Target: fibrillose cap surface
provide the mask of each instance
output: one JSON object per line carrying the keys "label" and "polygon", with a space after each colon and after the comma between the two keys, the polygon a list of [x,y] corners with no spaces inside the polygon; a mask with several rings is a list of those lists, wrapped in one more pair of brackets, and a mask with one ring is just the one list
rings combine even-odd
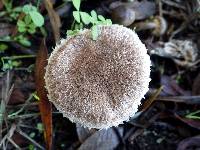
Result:
{"label": "fibrillose cap surface", "polygon": [[92,40],[91,35],[91,31],[86,29],[77,35],[63,40],[56,46],[50,57],[46,68],[45,81],[49,99],[64,116],[68,118],[73,122],[83,125],[84,127],[101,129],[119,125],[134,115],[137,110],[141,100],[147,91],[150,79],[150,58],[144,45],[140,40],[135,32],[125,27],[118,25],[113,25],[109,26],[98,26],[100,33],[96,41]]}

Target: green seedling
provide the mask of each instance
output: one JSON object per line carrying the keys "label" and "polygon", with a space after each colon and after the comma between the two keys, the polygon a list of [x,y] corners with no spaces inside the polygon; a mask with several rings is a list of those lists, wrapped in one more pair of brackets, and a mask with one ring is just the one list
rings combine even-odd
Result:
{"label": "green seedling", "polygon": [[21,61],[8,60],[7,62],[3,64],[2,70],[4,71],[13,69],[14,68],[19,67],[21,65]]}
{"label": "green seedling", "polygon": [[72,0],[73,6],[75,7],[76,11],[73,11],[73,16],[76,22],[75,27],[74,25],[74,30],[69,30],[67,31],[67,35],[75,35],[81,31],[83,27],[83,25],[91,25],[92,37],[93,40],[96,40],[99,34],[98,27],[98,25],[111,25],[112,23],[113,22],[109,19],[105,19],[102,15],[97,15],[97,14],[93,9],[90,13],[90,14],[86,12],[80,11],[81,0]]}
{"label": "green seedling", "polygon": [[[31,46],[31,42],[27,37],[29,36],[26,34],[32,34],[36,33],[36,29],[39,27],[42,33],[44,33],[44,30],[42,26],[44,25],[44,18],[37,8],[39,7],[31,6],[33,5],[29,4],[13,8],[12,2],[14,2],[11,0],[6,0],[2,1],[5,8],[5,11],[1,11],[0,13],[0,17],[4,17],[8,20],[14,22],[12,21],[17,21],[17,28],[18,33],[14,36],[1,37],[0,40],[0,41],[9,42],[17,42],[24,46],[28,47]],[[19,16],[20,14],[24,14],[25,16],[21,18]],[[38,4],[36,5],[39,5],[39,1]]]}
{"label": "green seedling", "polygon": [[44,18],[41,14],[37,9],[36,7],[29,4],[30,5],[24,5],[22,10],[23,10],[24,13],[30,17],[30,18],[33,22],[36,27],[40,27],[43,26],[44,22]]}
{"label": "green seedling", "polygon": [[18,30],[19,32],[24,33],[29,32],[27,33],[34,34],[36,31],[36,26],[32,21],[30,15],[26,15],[24,18],[24,20],[18,20],[17,24]]}
{"label": "green seedling", "polygon": [[21,65],[21,61],[20,59],[28,58],[32,58],[36,56],[34,55],[22,55],[20,56],[12,56],[8,57],[4,56],[6,57],[1,57],[2,69],[3,71],[10,70],[14,68],[16,68],[20,66]]}

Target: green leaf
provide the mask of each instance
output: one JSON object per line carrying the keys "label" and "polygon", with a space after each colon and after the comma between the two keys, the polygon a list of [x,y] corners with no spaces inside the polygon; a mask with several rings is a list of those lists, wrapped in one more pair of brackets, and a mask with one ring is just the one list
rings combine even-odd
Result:
{"label": "green leaf", "polygon": [[36,7],[29,4],[25,5],[24,4],[22,11],[23,9],[23,12],[27,14],[32,11],[33,11],[37,12],[37,8]]}
{"label": "green leaf", "polygon": [[12,65],[11,67],[10,64],[6,63],[3,65],[3,71],[7,70],[8,69],[12,69]]}
{"label": "green leaf", "polygon": [[37,129],[38,129],[40,133],[42,133],[44,129],[44,127],[42,123],[37,123]]}
{"label": "green leaf", "polygon": [[34,34],[36,31],[36,29],[34,28],[29,28],[28,31],[30,34]]}
{"label": "green leaf", "polygon": [[67,35],[73,35],[73,30],[67,30]]}
{"label": "green leaf", "polygon": [[79,23],[80,23],[80,15],[79,11],[73,11],[73,16],[75,20]]}
{"label": "green leaf", "polygon": [[4,52],[8,47],[6,44],[2,43],[0,43],[0,52]]}
{"label": "green leaf", "polygon": [[106,21],[106,20],[102,15],[98,15],[98,19],[101,21]]}
{"label": "green leaf", "polygon": [[30,15],[32,20],[37,27],[41,27],[44,23],[44,19],[42,15],[39,13],[35,11],[33,11],[29,12]]}
{"label": "green leaf", "polygon": [[105,25],[112,25],[112,23],[111,19],[106,19],[105,23],[107,24]]}
{"label": "green leaf", "polygon": [[26,31],[26,27],[22,26],[18,26],[18,31],[22,33]]}
{"label": "green leaf", "polygon": [[27,23],[27,25],[31,23],[31,19],[30,15],[26,15],[24,19],[25,23],[26,25]]}
{"label": "green leaf", "polygon": [[20,13],[22,11],[22,7],[18,6],[20,7],[16,7],[12,9],[14,10],[12,11]]}
{"label": "green leaf", "polygon": [[32,92],[32,95],[35,99],[39,101],[40,99],[35,91],[33,94]]}
{"label": "green leaf", "polygon": [[93,40],[97,40],[97,38],[99,34],[98,31],[99,33],[97,25],[93,25],[95,26],[92,26],[92,38]]}
{"label": "green leaf", "polygon": [[25,27],[26,25],[24,21],[20,20],[17,21],[17,26],[20,27]]}
{"label": "green leaf", "polygon": [[75,10],[79,11],[81,2],[81,0],[72,0],[73,6],[77,9]]}
{"label": "green leaf", "polygon": [[31,46],[31,42],[26,39],[20,39],[18,42],[24,46],[29,47]]}
{"label": "green leaf", "polygon": [[93,22],[97,22],[98,21],[97,17],[97,13],[93,10],[91,12],[91,17],[92,15]]}
{"label": "green leaf", "polygon": [[34,150],[35,147],[33,146],[35,145],[29,144],[28,149],[29,150]]}
{"label": "green leaf", "polygon": [[13,67],[17,67],[21,65],[21,61],[12,61],[12,63],[11,63]]}
{"label": "green leaf", "polygon": [[77,34],[77,32],[78,34],[80,30],[67,30],[67,36],[73,36]]}
{"label": "green leaf", "polygon": [[35,133],[33,132],[29,134],[29,137],[34,138],[35,137]]}
{"label": "green leaf", "polygon": [[28,27],[34,29],[32,28],[36,28],[36,27],[34,23],[32,23],[28,25]]}
{"label": "green leaf", "polygon": [[80,12],[81,18],[84,24],[86,24],[86,25],[90,23],[92,19],[91,18],[91,17],[88,13],[84,12]]}

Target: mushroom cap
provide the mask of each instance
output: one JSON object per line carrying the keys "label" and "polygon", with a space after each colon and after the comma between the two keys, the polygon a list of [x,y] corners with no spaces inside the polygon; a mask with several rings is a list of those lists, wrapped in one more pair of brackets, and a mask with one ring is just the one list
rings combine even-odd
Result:
{"label": "mushroom cap", "polygon": [[150,66],[151,64],[149,55],[147,54],[147,50],[140,40],[135,32],[125,27],[118,25],[113,25],[109,26],[97,26],[100,33],[96,41],[91,39],[91,31],[86,29],[79,33],[78,35],[63,39],[57,44],[48,61],[48,64],[46,68],[45,81],[49,99],[63,115],[73,122],[78,123],[85,127],[102,129],[117,126],[125,121],[128,121],[137,111],[142,99],[148,90],[148,86],[150,81]]}

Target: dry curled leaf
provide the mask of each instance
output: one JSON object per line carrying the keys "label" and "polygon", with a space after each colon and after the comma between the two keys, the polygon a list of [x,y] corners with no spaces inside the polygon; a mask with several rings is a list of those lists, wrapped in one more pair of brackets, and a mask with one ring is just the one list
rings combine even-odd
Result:
{"label": "dry curled leaf", "polygon": [[175,40],[175,39],[168,42],[164,43],[163,47],[154,48],[156,49],[150,51],[151,54],[155,54],[159,56],[173,59],[175,63],[181,66],[186,67],[191,67],[197,63],[198,54],[198,50],[197,45],[193,42],[189,40]]}
{"label": "dry curled leaf", "polygon": [[45,86],[44,80],[45,68],[47,64],[48,53],[47,50],[45,42],[45,39],[43,39],[41,43],[40,48],[37,55],[36,62],[35,74],[36,86],[36,90],[39,98],[40,98],[39,102],[39,106],[41,115],[42,121],[44,125],[44,135],[46,143],[46,148],[47,150],[51,150],[52,148],[52,106],[47,97],[47,93],[44,86]]}

